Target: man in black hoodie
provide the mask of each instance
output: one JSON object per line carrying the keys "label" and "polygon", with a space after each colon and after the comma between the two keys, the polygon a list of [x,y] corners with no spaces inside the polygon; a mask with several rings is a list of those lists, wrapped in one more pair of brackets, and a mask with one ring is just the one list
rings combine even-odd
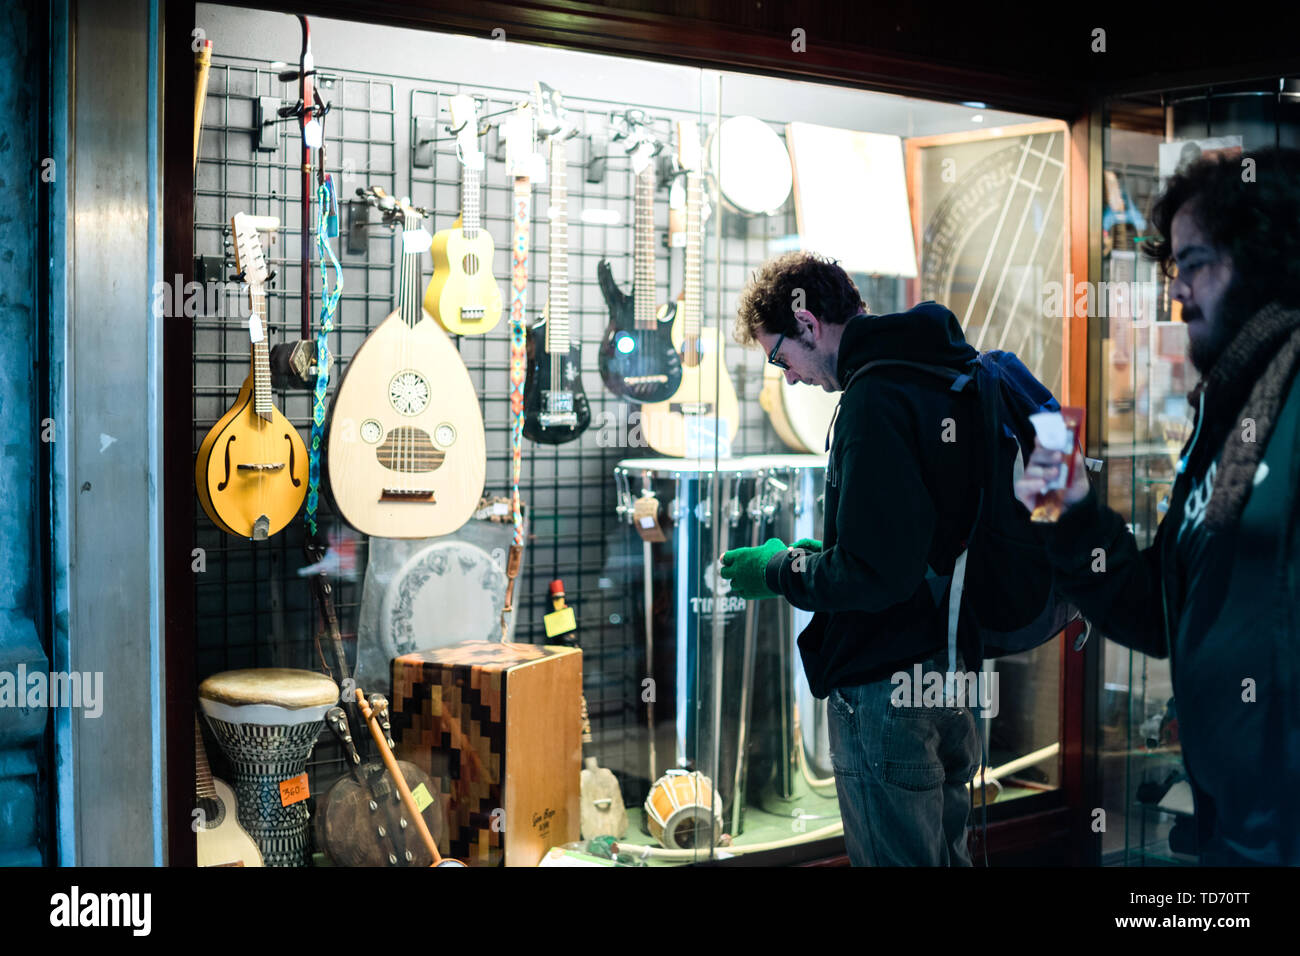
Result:
{"label": "man in black hoodie", "polygon": [[[975,774],[981,750],[973,713],[964,706],[895,706],[896,673],[942,674],[948,670],[946,603],[943,586],[973,520],[977,489],[972,486],[978,407],[935,375],[902,366],[885,366],[859,376],[842,396],[834,423],[826,479],[823,541],[801,541],[792,549],[778,539],[724,553],[721,573],[736,595],[750,599],[779,596],[815,615],[798,642],[812,694],[828,699],[830,742],[847,848],[853,865],[970,865],[965,829],[970,803],[966,785]],[[742,294],[734,337],[743,344],[758,344],[789,381],[837,392],[868,361],[890,359],[961,368],[976,357],[953,313],[931,301],[899,314],[869,315],[850,277],[833,262],[799,251],[766,262]],[[978,665],[978,653],[961,628],[956,669]]]}
{"label": "man in black hoodie", "polygon": [[[1151,547],[1140,551],[1122,516],[1103,505],[1075,458],[1077,480],[1065,493],[1068,508],[1056,525],[1043,528],[1059,586],[1106,637],[1154,657],[1169,657],[1185,768],[1192,787],[1200,861],[1209,865],[1300,864],[1300,477],[1300,151],[1263,150],[1246,156],[1201,161],[1173,176],[1151,214],[1158,237],[1150,252],[1173,277],[1171,292],[1187,324],[1190,359],[1203,378],[1189,398],[1196,417],[1194,434],[1180,457],[1168,507]],[[1062,456],[1039,445],[1015,490],[1027,506],[1059,472]]]}

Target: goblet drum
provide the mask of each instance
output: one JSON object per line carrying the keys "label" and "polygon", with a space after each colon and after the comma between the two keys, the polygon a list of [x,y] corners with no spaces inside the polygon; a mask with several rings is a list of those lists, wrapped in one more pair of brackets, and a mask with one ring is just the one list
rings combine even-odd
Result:
{"label": "goblet drum", "polygon": [[291,800],[280,785],[302,775],[329,708],[338,702],[339,688],[332,679],[311,671],[280,668],[259,668],[223,672],[205,679],[199,687],[199,703],[220,747],[232,765],[239,821],[260,847],[266,866],[305,866],[308,812],[304,802]]}

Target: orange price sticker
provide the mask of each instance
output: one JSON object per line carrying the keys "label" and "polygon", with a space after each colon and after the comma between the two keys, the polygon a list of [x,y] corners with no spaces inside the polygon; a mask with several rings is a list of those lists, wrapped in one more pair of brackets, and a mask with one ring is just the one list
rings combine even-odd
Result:
{"label": "orange price sticker", "polygon": [[309,795],[308,780],[306,772],[282,782],[279,785],[282,806],[289,806],[307,799]]}

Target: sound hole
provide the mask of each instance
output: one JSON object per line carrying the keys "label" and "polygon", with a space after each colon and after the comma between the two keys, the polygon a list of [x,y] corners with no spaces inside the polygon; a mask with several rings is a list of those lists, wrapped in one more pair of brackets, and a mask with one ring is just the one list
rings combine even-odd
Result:
{"label": "sound hole", "polygon": [[445,453],[437,448],[425,430],[407,426],[401,426],[391,430],[383,443],[376,448],[377,459],[385,468],[404,473],[432,472],[443,464]]}
{"label": "sound hole", "polygon": [[462,264],[463,272],[467,275],[475,275],[479,269],[479,257],[474,253],[467,253],[463,258]]}
{"label": "sound hole", "polygon": [[295,470],[295,455],[293,442],[289,434],[286,433],[283,437],[289,445],[289,470],[291,481],[294,487],[300,487],[302,483],[301,480],[296,478],[294,474]]}
{"label": "sound hole", "polygon": [[217,491],[223,491],[228,486],[230,477],[230,445],[236,440],[236,436],[231,436],[228,440],[224,449],[225,471],[225,477],[217,486]]}
{"label": "sound hole", "polygon": [[225,817],[225,806],[219,799],[211,797],[198,797],[197,808],[202,814],[198,819],[202,829],[214,829],[222,824]]}

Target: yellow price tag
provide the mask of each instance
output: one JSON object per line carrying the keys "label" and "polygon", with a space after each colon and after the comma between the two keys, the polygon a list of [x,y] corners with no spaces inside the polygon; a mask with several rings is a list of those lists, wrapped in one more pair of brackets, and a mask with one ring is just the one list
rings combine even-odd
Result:
{"label": "yellow price tag", "polygon": [[547,637],[552,638],[565,633],[576,630],[576,621],[573,608],[567,607],[544,615],[544,625]]}
{"label": "yellow price tag", "polygon": [[434,802],[432,795],[429,792],[425,784],[421,782],[412,792],[412,797],[418,809],[421,813]]}

